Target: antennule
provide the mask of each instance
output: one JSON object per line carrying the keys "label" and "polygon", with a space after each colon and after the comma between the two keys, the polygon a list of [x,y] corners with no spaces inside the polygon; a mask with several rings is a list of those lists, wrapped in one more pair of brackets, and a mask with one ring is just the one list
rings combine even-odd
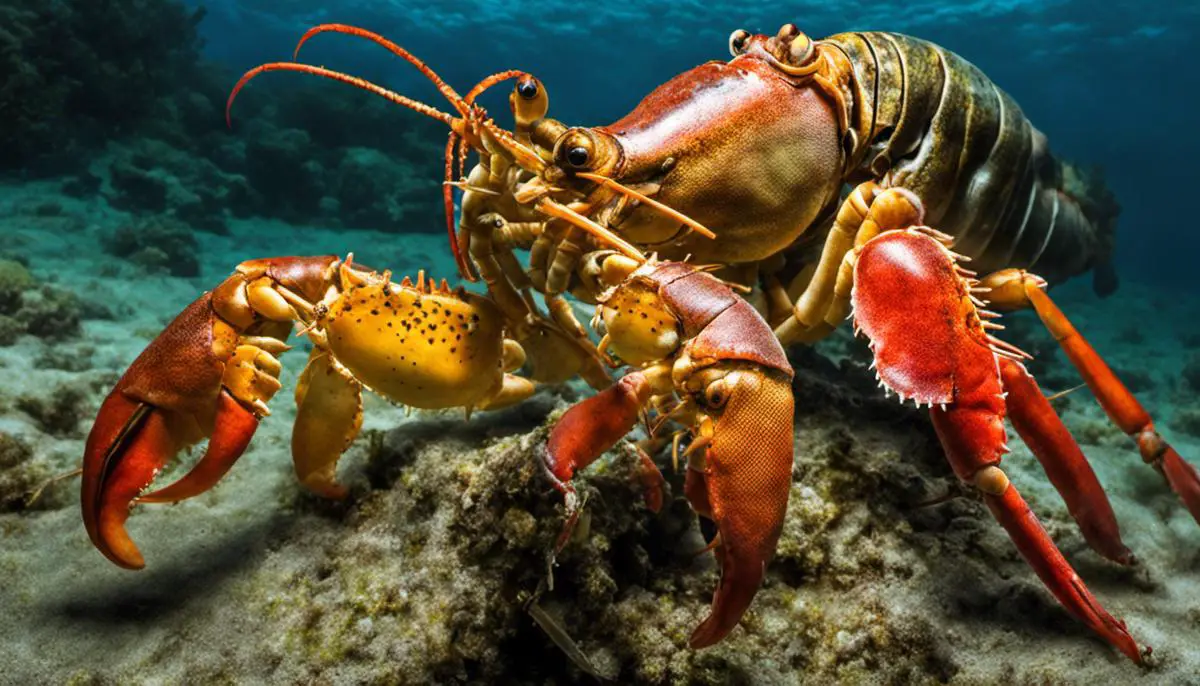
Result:
{"label": "antennule", "polygon": [[652,208],[667,217],[685,224],[694,231],[710,239],[715,239],[717,235],[698,222],[684,214],[641,193],[621,184],[610,178],[593,173],[581,172],[576,172],[576,176],[598,183],[629,198],[634,199]]}
{"label": "antennule", "polygon": [[607,229],[588,218],[561,204],[547,198],[543,198],[534,206],[540,211],[548,215],[565,221],[583,230],[596,238],[609,244],[627,256],[644,263],[646,259],[645,255],[634,246]]}

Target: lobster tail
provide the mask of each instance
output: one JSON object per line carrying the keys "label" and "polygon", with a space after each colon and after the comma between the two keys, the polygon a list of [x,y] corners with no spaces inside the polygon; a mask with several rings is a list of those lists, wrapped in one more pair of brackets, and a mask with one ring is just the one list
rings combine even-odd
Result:
{"label": "lobster tail", "polygon": [[882,188],[899,187],[915,193],[925,211],[924,222],[954,237],[954,251],[973,259],[972,268],[985,273],[1009,267],[1033,269],[1054,284],[1095,269],[1096,291],[1106,295],[1117,287],[1111,264],[1115,218],[1120,211],[1099,174],[1060,161],[1050,153],[1045,136],[1027,119],[1017,102],[962,56],[926,41],[894,33],[863,32],[833,35],[822,42],[838,47],[849,59],[850,87],[861,107],[847,111],[845,137],[852,144],[847,156],[848,171],[880,180]]}

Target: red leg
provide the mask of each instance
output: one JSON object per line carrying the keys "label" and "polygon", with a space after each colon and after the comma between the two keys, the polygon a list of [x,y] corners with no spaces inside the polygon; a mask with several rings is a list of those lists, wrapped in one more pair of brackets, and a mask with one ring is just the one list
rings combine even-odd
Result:
{"label": "red leg", "polygon": [[983,283],[991,288],[993,300],[1009,308],[1032,306],[1063,349],[1111,420],[1136,441],[1144,461],[1153,466],[1161,473],[1195,519],[1200,523],[1200,477],[1195,468],[1183,460],[1157,431],[1150,416],[1133,395],[1045,292],[1045,280],[1021,270],[1006,270],[989,276]]}
{"label": "red leg", "polygon": [[634,427],[645,404],[650,399],[651,387],[643,372],[633,372],[622,378],[611,387],[572,406],[557,422],[547,442],[545,458],[547,469],[554,478],[556,487],[564,493],[575,471],[586,467],[610,449]]}
{"label": "red leg", "polygon": [[1069,510],[1092,548],[1105,557],[1121,564],[1131,564],[1134,560],[1133,554],[1122,542],[1119,528],[1110,503],[1092,468],[1076,442],[1032,377],[1021,363],[1002,357],[999,361],[1003,384],[1007,394],[1007,410],[1014,427],[1041,464],[1051,482],[1063,497]]}
{"label": "red leg", "polygon": [[611,387],[578,403],[567,410],[555,425],[548,439],[544,456],[544,464],[554,486],[565,498],[567,518],[556,545],[556,551],[562,549],[569,539],[579,514],[577,495],[571,480],[575,472],[588,466],[613,446],[632,430],[653,390],[645,372],[639,371],[628,374]]}
{"label": "red leg", "polygon": [[[1122,623],[1107,613],[1087,590],[998,465],[1006,449],[1005,408],[1000,368],[1006,357],[1017,353],[987,334],[971,294],[973,283],[944,245],[923,230],[884,232],[857,251],[852,298],[856,323],[870,338],[880,378],[895,392],[931,405],[930,416],[955,475],[982,490],[987,504],[1041,580],[1069,612],[1133,660],[1140,663],[1141,651]],[[1025,396],[1031,390],[1018,377],[1013,401],[1019,421],[1028,421],[1027,430],[1047,419]],[[1030,431],[1048,447],[1062,452],[1061,438],[1052,432]],[[1047,452],[1061,458],[1054,471],[1078,466],[1061,452]]]}
{"label": "red leg", "polygon": [[[1112,617],[1093,596],[1054,544],[1017,490],[997,467],[988,467],[977,477],[976,482],[984,492],[985,501],[995,517],[1007,531],[1022,555],[1063,606],[1080,621],[1087,625],[1136,663],[1142,663],[1142,654],[1136,642],[1128,632],[1124,623]],[[993,486],[999,493],[986,490]]]}
{"label": "red leg", "polygon": [[634,445],[633,448],[639,461],[638,472],[639,479],[644,490],[644,501],[648,509],[652,512],[657,513],[661,510],[664,498],[665,480],[657,465],[640,445]]}
{"label": "red leg", "polygon": [[1042,320],[1054,335],[1112,421],[1136,441],[1144,460],[1160,471],[1196,520],[1200,523],[1200,477],[1157,432],[1150,416],[1114,373],[1041,288],[1027,280],[1025,287],[1026,293]]}

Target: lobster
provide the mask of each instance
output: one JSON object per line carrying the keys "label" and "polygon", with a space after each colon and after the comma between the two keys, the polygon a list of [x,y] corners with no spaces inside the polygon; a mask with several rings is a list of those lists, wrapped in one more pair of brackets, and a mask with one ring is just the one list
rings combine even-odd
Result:
{"label": "lobster", "polygon": [[[965,60],[930,43],[892,33],[851,33],[814,41],[788,23],[774,37],[735,30],[730,39],[731,61],[703,64],[659,86],[626,117],[607,127],[569,127],[549,117],[543,84],[524,72],[498,72],[461,97],[422,62],[384,37],[346,25],[318,25],[300,40],[331,31],[368,38],[414,65],[433,81],[458,113],[456,117],[346,74],[291,61],[253,68],[234,88],[229,105],[248,81],[269,70],[303,72],[349,83],[448,124],[445,202],[451,246],[463,278],[482,278],[506,329],[544,345],[529,361],[542,380],[582,373],[601,392],[566,413],[554,428],[543,457],[553,484],[567,497],[568,526],[577,512],[569,477],[621,439],[644,407],[678,394],[681,420],[692,423],[687,495],[694,509],[717,522],[722,577],[709,619],[692,635],[692,646],[712,645],[733,629],[749,606],[778,536],[786,494],[779,486],[784,452],[767,427],[792,421],[773,390],[762,417],[757,408],[766,378],[774,390],[791,371],[775,346],[820,340],[848,318],[869,340],[881,386],[927,407],[955,475],[976,489],[1039,577],[1068,611],[1135,662],[1144,654],[1122,623],[1102,608],[1060,553],[998,464],[1007,449],[1003,419],[1008,416],[1065,500],[1091,547],[1114,563],[1132,563],[1107,498],[1081,450],[1023,365],[1029,355],[996,337],[998,310],[1034,308],[1110,415],[1200,522],[1200,477],[1157,432],[1152,419],[1045,292],[1048,287],[1092,269],[1099,294],[1116,288],[1110,260],[1117,205],[1102,184],[1049,154],[1045,137],[1027,121],[1014,101]],[[176,443],[153,443],[141,453],[125,444],[134,424],[158,412],[153,396],[128,394],[142,380],[162,380],[143,372],[117,386],[127,399],[102,408],[84,473],[109,475],[131,460],[141,472]],[[605,247],[642,266],[614,271],[634,280],[639,306],[671,323],[671,333],[624,328],[613,304],[633,291],[610,290],[588,257]],[[517,124],[505,132],[474,102],[481,91],[510,78],[518,80],[510,101]],[[566,292],[598,305],[607,335],[596,350],[562,297]],[[737,445],[750,426],[774,439],[762,459],[749,459]],[[596,367],[606,360],[635,368],[613,387]],[[124,488],[107,508],[124,516],[137,488]],[[673,293],[672,269],[690,274],[678,284],[705,285],[685,295]],[[453,187],[465,191],[458,231],[453,223]],[[153,356],[161,367],[173,341],[166,335]],[[531,266],[524,272],[511,253],[528,248]],[[462,174],[469,149],[480,157],[468,176]],[[642,250],[653,250],[665,263],[644,259]],[[733,298],[731,289],[749,289],[746,300]],[[682,269],[687,256],[707,266]],[[534,293],[541,293],[547,314],[536,308]],[[737,311],[736,327],[721,321]]]}

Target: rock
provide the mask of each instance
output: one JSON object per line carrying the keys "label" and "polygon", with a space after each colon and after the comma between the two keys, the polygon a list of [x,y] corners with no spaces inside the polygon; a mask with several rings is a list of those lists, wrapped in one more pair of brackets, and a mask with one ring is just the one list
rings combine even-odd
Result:
{"label": "rock", "polygon": [[61,384],[49,390],[49,396],[39,395],[24,395],[17,399],[16,407],[34,420],[41,430],[53,436],[77,436],[77,430],[87,411],[87,393],[81,388],[73,384]]}
{"label": "rock", "polygon": [[53,286],[39,284],[25,266],[18,262],[9,260],[0,260],[0,346],[13,345],[20,335],[28,333],[48,340],[59,340],[78,335],[82,316],[82,306],[79,300],[73,293]]}
{"label": "rock", "polygon": [[33,451],[27,443],[19,437],[0,431],[0,513],[24,511],[27,506],[27,497],[46,477],[45,471],[40,465],[36,466],[32,463]]}
{"label": "rock", "polygon": [[194,235],[187,225],[171,217],[160,216],[135,221],[120,227],[103,239],[103,247],[109,253],[126,259],[148,271],[169,273],[175,276],[192,277],[199,275],[199,246]]}
{"label": "rock", "polygon": [[37,284],[25,265],[12,260],[0,259],[0,314],[13,314],[20,308],[21,298],[26,291],[31,289]]}

